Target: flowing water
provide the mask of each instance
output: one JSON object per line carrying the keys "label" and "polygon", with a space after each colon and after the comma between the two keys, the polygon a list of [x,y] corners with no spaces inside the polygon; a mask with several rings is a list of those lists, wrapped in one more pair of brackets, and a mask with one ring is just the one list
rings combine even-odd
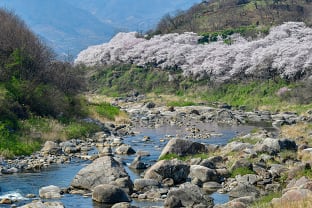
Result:
{"label": "flowing water", "polygon": [[[31,173],[18,173],[11,175],[0,175],[0,199],[9,196],[20,200],[14,204],[19,205],[31,202],[31,200],[24,198],[27,194],[33,194],[38,195],[40,187],[51,185],[55,185],[61,187],[68,187],[78,171],[90,163],[90,161],[85,161],[76,159],[72,159],[70,163],[59,165],[53,165],[39,172]],[[149,152],[151,156],[143,157],[143,161],[150,164],[154,163],[158,158],[162,149],[166,144],[171,135],[177,136],[181,133],[179,129],[169,126],[153,129],[141,128],[135,130],[139,132],[134,136],[129,136],[124,138],[124,143],[130,144],[136,151],[144,150]],[[213,125],[209,127],[214,132],[214,136],[208,139],[197,139],[198,142],[222,145],[227,143],[227,141],[235,136],[239,133],[249,133],[255,126],[221,126]],[[79,195],[64,194],[60,200],[67,208],[75,207],[88,208],[101,208],[105,206],[92,201],[91,197],[86,197]],[[160,206],[164,203],[162,202],[150,202],[146,201],[142,202],[133,200],[132,204],[139,207]],[[224,203],[228,201],[228,195],[215,193],[211,195],[214,199],[216,204],[220,203]],[[140,172],[134,172],[126,166],[126,168],[132,180],[140,177]],[[122,156],[126,164],[130,164],[135,156]],[[151,139],[147,142],[142,142],[143,136],[149,136]],[[0,207],[12,207],[8,205],[0,205]]]}

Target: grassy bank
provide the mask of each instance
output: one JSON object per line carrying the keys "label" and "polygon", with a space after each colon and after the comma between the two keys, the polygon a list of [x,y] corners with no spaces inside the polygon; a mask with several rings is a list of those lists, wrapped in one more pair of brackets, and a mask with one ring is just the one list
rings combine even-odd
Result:
{"label": "grassy bank", "polygon": [[148,95],[147,99],[153,100],[168,106],[183,106],[199,104],[204,104],[211,105],[216,102],[222,103],[226,103],[234,107],[238,107],[245,106],[247,110],[255,110],[253,109],[276,111],[293,111],[302,114],[312,108],[312,97],[309,89],[312,85],[310,81],[288,81],[280,79],[262,80],[248,80],[217,85],[207,80],[194,80],[183,76],[179,70],[170,70],[166,71],[149,67],[142,68],[131,65],[121,65],[117,66],[104,67],[95,69],[95,72],[91,78],[93,84],[92,89],[103,95],[114,96],[120,96],[131,95],[135,92],[143,93]]}

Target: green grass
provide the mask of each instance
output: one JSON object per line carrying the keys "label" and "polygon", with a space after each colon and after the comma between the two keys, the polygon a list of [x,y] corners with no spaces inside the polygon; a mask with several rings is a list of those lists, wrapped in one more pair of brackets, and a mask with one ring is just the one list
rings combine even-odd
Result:
{"label": "green grass", "polygon": [[158,159],[161,160],[167,160],[178,159],[183,161],[187,161],[193,158],[197,158],[206,159],[210,156],[209,154],[201,153],[192,155],[180,156],[176,154],[172,153],[164,155]]}
{"label": "green grass", "polygon": [[246,167],[241,167],[234,169],[231,173],[231,177],[234,178],[238,175],[245,176],[243,175],[251,174],[255,174],[255,172]]}
{"label": "green grass", "polygon": [[251,25],[247,26],[243,26],[235,28],[231,28],[213,32],[208,32],[200,34],[203,37],[197,41],[201,44],[205,43],[214,42],[218,40],[218,37],[221,37],[226,44],[231,44],[232,42],[230,36],[236,33],[237,33],[245,37],[256,37],[259,33],[264,34],[268,34],[269,30],[269,27],[259,27],[255,25]]}
{"label": "green grass", "polygon": [[271,202],[273,198],[279,198],[283,195],[282,194],[281,192],[272,192],[268,194],[261,197],[254,202],[250,207],[251,208],[265,208],[270,207],[269,203]]}
{"label": "green grass", "polygon": [[210,101],[220,101],[225,102],[234,106],[247,106],[250,110],[264,105],[276,106],[281,103],[281,99],[275,94],[281,87],[290,86],[285,81],[281,80],[275,81],[269,80],[265,82],[257,81],[251,81],[247,83],[227,84],[221,86],[217,88],[209,90],[202,94],[203,99]]}
{"label": "green grass", "polygon": [[308,177],[306,178],[312,179],[312,169],[310,168],[306,168],[301,171],[297,173],[296,178],[297,179],[301,178],[303,176]]}
{"label": "green grass", "polygon": [[253,145],[257,143],[257,142],[261,140],[261,139],[249,137],[245,138],[243,138],[237,137],[239,138],[234,138],[228,141],[230,142],[235,141],[245,143],[253,144]]}
{"label": "green grass", "polygon": [[74,139],[78,138],[87,137],[96,132],[101,130],[99,126],[93,123],[81,122],[72,122],[67,126],[65,127],[64,131],[68,139]]}
{"label": "green grass", "polygon": [[0,155],[1,155],[7,158],[12,158],[13,156],[20,155],[28,155],[34,152],[35,151],[40,149],[40,141],[36,141],[32,140],[29,141],[20,137],[21,136],[14,132],[10,132],[8,128],[2,123],[0,123]]}
{"label": "green grass", "polygon": [[105,102],[106,103],[103,103],[95,105],[95,110],[99,115],[104,117],[110,120],[114,120],[116,116],[120,114],[120,109],[117,107]]}
{"label": "green grass", "polygon": [[190,106],[196,105],[197,104],[191,101],[169,101],[167,104],[167,106],[179,107]]}

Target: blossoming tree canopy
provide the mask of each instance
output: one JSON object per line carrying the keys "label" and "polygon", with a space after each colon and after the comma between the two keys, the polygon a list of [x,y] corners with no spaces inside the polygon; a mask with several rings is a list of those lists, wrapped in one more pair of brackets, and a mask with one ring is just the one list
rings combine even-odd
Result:
{"label": "blossoming tree canopy", "polygon": [[193,76],[199,78],[209,77],[212,81],[222,82],[231,79],[235,79],[245,77],[265,77],[279,76],[285,79],[296,79],[306,75],[311,75],[312,67],[312,28],[306,27],[304,23],[298,22],[288,22],[279,26],[273,27],[265,38],[249,41],[236,34],[232,36],[233,41],[230,45],[220,41],[207,44],[198,44],[198,40],[202,37],[194,33],[190,32],[179,34],[170,34],[154,36],[150,40],[138,36],[137,32],[123,33],[118,33],[110,42],[95,46],[91,46],[80,53],[74,63],[83,63],[90,66],[99,65],[108,65],[124,63],[130,63],[142,66],[151,64],[163,69],[169,69],[173,67],[178,67],[183,70],[184,76]]}

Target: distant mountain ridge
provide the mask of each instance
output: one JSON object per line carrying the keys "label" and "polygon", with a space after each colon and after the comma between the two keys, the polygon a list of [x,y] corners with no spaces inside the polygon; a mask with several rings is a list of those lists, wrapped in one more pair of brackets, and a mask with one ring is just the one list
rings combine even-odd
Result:
{"label": "distant mountain ridge", "polygon": [[152,28],[165,13],[172,12],[181,9],[187,9],[195,3],[201,2],[201,0],[173,0],[169,1],[161,0],[138,0],[130,2],[127,0],[68,0],[48,0],[44,1],[40,0],[0,0],[0,7],[5,7],[12,10],[26,22],[32,30],[49,43],[50,46],[59,54],[69,54],[75,56],[83,49],[90,45],[106,42],[116,33],[120,31],[126,31],[139,30],[144,31]]}

